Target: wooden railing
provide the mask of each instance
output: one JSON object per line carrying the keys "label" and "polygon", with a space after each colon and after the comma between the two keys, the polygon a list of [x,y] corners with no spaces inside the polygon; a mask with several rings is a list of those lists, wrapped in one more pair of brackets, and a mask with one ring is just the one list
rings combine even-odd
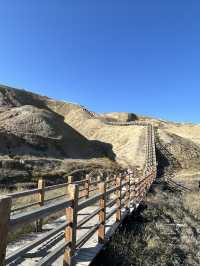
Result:
{"label": "wooden railing", "polygon": [[[73,182],[72,177],[69,178],[69,182],[57,185],[45,187],[43,179],[38,180],[38,188],[26,191],[11,194],[0,198],[0,265],[8,264],[14,261],[19,257],[36,247],[51,237],[56,235],[65,229],[65,233],[61,234],[60,238],[65,238],[65,243],[62,244],[42,260],[38,265],[49,265],[64,253],[63,265],[69,265],[76,249],[80,249],[83,244],[98,230],[98,239],[99,243],[104,243],[105,239],[105,228],[106,222],[111,216],[116,215],[116,223],[120,223],[121,219],[121,209],[125,207],[128,214],[131,205],[138,204],[143,198],[155,178],[156,173],[154,172],[145,177],[134,179],[132,173],[125,172],[117,176],[109,176],[103,180],[99,177],[92,181],[87,175],[84,180]],[[8,233],[14,231],[23,226],[37,221],[37,230],[42,231],[43,219],[49,216],[66,209],[66,222],[44,234],[30,244],[20,249],[6,257],[6,252]],[[31,204],[26,205],[18,208],[12,209],[12,200],[30,195],[36,195],[38,199],[35,203],[39,208],[30,209]],[[78,229],[97,215],[99,216],[99,222],[94,225],[84,236],[76,240],[76,233]],[[66,194],[59,198],[58,197],[52,198],[50,202],[45,200],[46,191],[66,187]],[[81,221],[77,221],[78,212],[83,209],[99,201],[99,207],[83,219]],[[110,206],[116,206],[110,213],[106,213],[106,208]],[[110,195],[114,195],[114,199],[110,199]],[[27,208],[27,211],[23,211]]]}
{"label": "wooden railing", "polygon": [[[79,249],[98,231],[98,243],[105,243],[105,230],[106,222],[115,214],[115,228],[129,212],[131,207],[137,206],[143,200],[145,195],[156,177],[156,160],[154,134],[154,130],[151,125],[143,124],[147,126],[146,159],[143,173],[140,178],[133,177],[133,173],[124,171],[115,175],[110,174],[106,177],[98,176],[92,180],[90,176],[86,175],[84,180],[74,182],[73,177],[68,177],[68,182],[62,184],[50,186],[45,186],[45,180],[39,179],[38,184],[38,188],[26,191],[14,193],[0,198],[0,266],[11,263],[21,256],[32,250],[51,237],[57,236],[57,240],[66,239],[57,247],[37,264],[38,266],[45,265],[49,265],[63,254],[63,265],[70,265],[75,252]],[[42,231],[43,223],[44,219],[59,212],[66,210],[66,221],[57,227],[44,234],[24,247],[6,256],[7,241],[9,232],[15,231],[25,225],[35,222],[37,223],[36,231]],[[77,230],[90,221],[97,215],[99,220],[83,235],[77,239]],[[22,206],[12,208],[12,202],[27,196],[35,196],[36,200]],[[78,212],[97,203],[99,206],[83,219],[78,221]],[[46,198],[47,191],[52,191],[65,188],[65,192],[55,197]],[[112,206],[112,210],[108,213],[105,210]],[[122,218],[122,210],[124,207],[125,211]],[[110,195],[114,195],[114,199],[110,199]],[[66,233],[62,233],[64,229]]]}

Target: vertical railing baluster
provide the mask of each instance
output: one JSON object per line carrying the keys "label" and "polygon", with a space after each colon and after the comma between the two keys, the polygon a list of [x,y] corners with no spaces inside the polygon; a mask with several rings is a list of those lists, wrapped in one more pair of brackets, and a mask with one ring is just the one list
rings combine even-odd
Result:
{"label": "vertical railing baluster", "polygon": [[86,175],[85,186],[85,198],[87,199],[89,197],[90,183],[90,176],[88,175]]}
{"label": "vertical railing baluster", "polygon": [[1,198],[0,196],[0,265],[4,266],[5,264],[6,251],[8,235],[9,223],[11,208],[12,201],[11,197],[6,196],[2,196]]}
{"label": "vertical railing baluster", "polygon": [[68,224],[65,230],[65,240],[67,243],[70,242],[69,246],[65,249],[63,262],[63,266],[69,266],[73,264],[73,258],[72,258],[75,252],[76,247],[76,243],[77,223],[77,217],[78,197],[79,189],[78,185],[74,184],[69,184],[68,187],[69,196],[72,201],[72,205],[66,209],[66,219],[68,223]]}
{"label": "vertical railing baluster", "polygon": [[126,210],[129,210],[130,208],[130,178],[128,174],[125,176],[125,182],[127,182],[126,187],[126,191],[125,200],[126,198],[125,206]]}
{"label": "vertical railing baluster", "polygon": [[71,184],[72,184],[74,180],[73,176],[68,176],[67,181],[68,185],[67,186],[67,194],[69,194],[69,188]]}
{"label": "vertical railing baluster", "polygon": [[99,200],[99,207],[101,210],[99,212],[99,221],[100,225],[98,229],[98,242],[102,244],[103,242],[104,244],[105,236],[105,227],[106,211],[106,182],[101,182],[99,185],[99,193],[102,193],[102,195]]}
{"label": "vertical railing baluster", "polygon": [[[38,189],[40,189],[40,192],[38,194],[38,200],[40,207],[44,206],[45,192],[45,180],[43,178],[39,178],[38,183]],[[37,232],[41,232],[42,230],[43,223],[43,219],[40,219],[36,221],[36,230]]]}
{"label": "vertical railing baluster", "polygon": [[121,180],[122,182],[121,177],[117,177],[116,180],[116,203],[117,207],[116,216],[116,222],[120,222],[121,218]]}

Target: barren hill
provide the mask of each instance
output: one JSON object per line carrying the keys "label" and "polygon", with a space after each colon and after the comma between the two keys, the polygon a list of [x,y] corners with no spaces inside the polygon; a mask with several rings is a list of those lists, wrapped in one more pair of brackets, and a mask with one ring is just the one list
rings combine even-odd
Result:
{"label": "barren hill", "polygon": [[98,114],[89,111],[81,105],[51,99],[45,96],[41,96],[33,93],[4,86],[0,86],[0,133],[1,145],[0,149],[1,169],[1,179],[7,179],[8,177],[21,176],[27,177],[31,175],[61,175],[65,174],[72,169],[88,167],[116,168],[119,167],[132,168],[142,170],[145,160],[146,128],[147,127],[135,124],[127,126],[113,126],[105,122],[111,121],[134,122],[134,121],[154,124],[156,131],[157,141],[167,150],[168,154],[162,154],[157,144],[157,152],[161,159],[165,167],[171,163],[170,160],[176,161],[176,172],[187,168],[187,171],[196,175],[200,170],[200,125],[175,123],[143,116],[132,113],[106,113]]}
{"label": "barren hill", "polygon": [[[0,149],[1,169],[1,179],[6,180],[13,177],[27,177],[39,175],[62,175],[73,169],[89,167],[113,168],[126,167],[137,167],[142,168],[144,161],[144,154],[139,147],[140,143],[145,141],[145,129],[140,127],[131,127],[126,129],[118,128],[113,128],[107,125],[99,118],[94,117],[94,114],[87,111],[84,107],[74,104],[58,101],[22,90],[1,86],[0,91],[0,137],[2,145]],[[137,157],[134,160],[136,153]]]}

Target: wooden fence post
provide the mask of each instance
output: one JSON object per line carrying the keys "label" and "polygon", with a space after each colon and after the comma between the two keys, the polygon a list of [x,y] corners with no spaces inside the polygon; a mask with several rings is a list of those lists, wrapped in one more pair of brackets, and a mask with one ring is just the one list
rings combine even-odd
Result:
{"label": "wooden fence post", "polygon": [[70,184],[72,184],[74,180],[73,181],[73,176],[68,176],[67,181],[68,185],[67,186],[67,194],[71,193],[69,191]]}
{"label": "wooden fence post", "polygon": [[79,189],[78,185],[74,184],[69,184],[68,186],[68,190],[70,198],[72,201],[72,206],[66,209],[66,219],[69,223],[65,230],[65,241],[70,243],[69,247],[66,248],[64,253],[63,266],[69,266],[73,264],[73,257],[76,247],[76,235],[77,221],[77,217],[78,197]]}
{"label": "wooden fence post", "polygon": [[145,182],[143,182],[141,188],[141,198],[144,198],[145,192],[146,191],[146,187]]}
{"label": "wooden fence post", "polygon": [[126,175],[125,177],[125,181],[129,183],[126,184],[126,194],[125,196],[126,200],[125,207],[128,211],[130,208],[130,179],[129,175]]}
{"label": "wooden fence post", "polygon": [[119,222],[121,219],[121,180],[122,182],[121,177],[117,177],[116,180],[116,198],[117,196],[116,201],[117,208],[116,215],[116,222]]}
{"label": "wooden fence post", "polygon": [[73,176],[68,176],[67,182],[68,184],[72,184],[74,180],[73,181]]}
{"label": "wooden fence post", "polygon": [[140,183],[139,186],[139,191],[138,189],[139,193],[139,202],[142,196],[143,190],[143,184],[141,185]]}
{"label": "wooden fence post", "polygon": [[9,224],[10,215],[11,209],[11,201],[12,203],[11,197],[6,196],[2,196],[1,198],[0,196],[0,265],[4,266],[5,264],[6,251],[8,234]]}
{"label": "wooden fence post", "polygon": [[101,210],[99,212],[99,221],[100,225],[98,231],[98,242],[102,244],[104,243],[105,237],[105,227],[106,211],[106,182],[101,182],[99,185],[99,193],[103,193],[99,200],[99,208],[101,208]]}
{"label": "wooden fence post", "polygon": [[[42,190],[38,193],[38,200],[40,207],[44,206],[45,189],[45,180],[43,178],[39,178],[38,183],[38,189]],[[41,232],[42,231],[43,219],[40,219],[36,221],[36,230],[37,232]]]}
{"label": "wooden fence post", "polygon": [[[106,181],[105,179],[106,185],[106,189],[112,188],[111,187],[111,182],[110,181],[112,177],[111,173],[110,175],[106,176]],[[111,194],[110,193],[107,197],[108,201],[111,197]]]}
{"label": "wooden fence post", "polygon": [[90,183],[90,176],[88,175],[86,175],[85,188],[85,198],[87,199],[89,197]]}
{"label": "wooden fence post", "polygon": [[150,178],[147,179],[146,186],[146,190],[147,192],[150,187],[152,183],[152,176],[151,174]]}
{"label": "wooden fence post", "polygon": [[135,199],[135,195],[136,191],[135,192],[136,184],[136,183],[134,179],[132,179],[131,186],[131,200],[134,200]]}
{"label": "wooden fence post", "polygon": [[101,176],[99,175],[98,174],[97,179],[98,182],[101,181]]}

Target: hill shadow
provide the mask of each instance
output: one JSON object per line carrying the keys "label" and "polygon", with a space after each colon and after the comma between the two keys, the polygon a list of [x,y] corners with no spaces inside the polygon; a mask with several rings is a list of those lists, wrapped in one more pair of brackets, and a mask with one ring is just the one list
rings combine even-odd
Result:
{"label": "hill shadow", "polygon": [[89,140],[83,136],[78,132],[68,125],[63,126],[67,133],[59,139],[60,138],[51,138],[40,136],[42,135],[28,134],[24,133],[24,134],[20,136],[16,133],[3,131],[1,129],[0,136],[0,143],[1,141],[0,154],[2,156],[9,156],[11,159],[19,156],[35,156],[47,158],[64,159],[84,159],[101,158],[106,157],[114,161],[117,155],[113,151],[113,146],[109,143],[104,142],[96,140]]}

